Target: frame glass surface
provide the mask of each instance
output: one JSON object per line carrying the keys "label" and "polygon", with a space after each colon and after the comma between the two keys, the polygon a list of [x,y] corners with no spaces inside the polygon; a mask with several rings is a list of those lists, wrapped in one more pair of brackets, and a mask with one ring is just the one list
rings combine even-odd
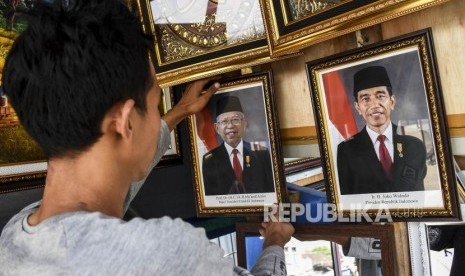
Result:
{"label": "frame glass surface", "polygon": [[[248,75],[222,81],[221,87],[212,98],[204,110],[189,117],[188,123],[189,127],[191,151],[193,163],[194,189],[196,197],[197,213],[204,216],[226,214],[262,213],[264,207],[283,201],[286,197],[283,172],[282,156],[280,146],[279,129],[270,71],[262,73]],[[223,128],[217,121],[216,115],[218,102],[226,98],[236,98],[241,104],[244,116],[238,125],[234,127],[230,121]],[[229,135],[242,136],[243,153],[242,162],[244,185],[237,188],[238,182],[234,174],[231,160],[228,156],[226,144],[231,144],[223,139]]]}
{"label": "frame glass surface", "polygon": [[[329,200],[337,205],[338,210],[347,213],[355,208],[362,208],[373,216],[381,209],[388,211],[395,220],[437,218],[453,220],[459,218],[458,205],[455,186],[455,176],[446,125],[445,115],[437,72],[431,35],[431,30],[427,29],[371,46],[358,49],[312,62],[307,64],[307,68],[319,138],[325,176],[327,180]],[[384,174],[374,174],[381,166],[375,154],[373,143],[361,142],[362,133],[367,133],[364,119],[355,108],[353,74],[359,70],[371,66],[383,66],[392,80],[392,93],[396,100],[392,106],[392,114],[390,119],[392,123],[393,173],[392,180],[389,185],[376,186],[375,182],[385,178]],[[424,150],[408,152],[413,143],[405,140],[416,140],[424,144]],[[359,150],[350,158],[343,154],[349,149],[348,144],[359,145]],[[372,180],[363,183],[355,179],[361,179],[366,175],[373,175]],[[412,161],[420,156],[425,151],[424,160]],[[366,156],[373,156],[374,163]],[[415,161],[423,166],[414,166]],[[354,206],[361,203],[361,207]]]}

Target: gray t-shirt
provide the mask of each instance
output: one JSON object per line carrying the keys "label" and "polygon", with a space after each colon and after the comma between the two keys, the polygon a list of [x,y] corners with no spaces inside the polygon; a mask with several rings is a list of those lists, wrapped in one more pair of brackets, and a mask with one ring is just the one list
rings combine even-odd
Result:
{"label": "gray t-shirt", "polygon": [[[128,222],[96,212],[71,212],[52,217],[35,226],[28,225],[27,218],[41,203],[37,202],[28,206],[12,218],[5,227],[0,237],[0,275],[199,275],[251,275],[248,271],[234,266],[231,259],[223,257],[224,251],[206,238],[205,231],[201,228],[195,228],[179,219],[163,218],[145,220],[137,217]],[[253,275],[286,275],[283,249],[278,246],[270,246],[264,250],[252,271]],[[157,163],[169,142],[168,128],[163,121],[158,147],[159,153],[153,162],[153,166]],[[128,205],[141,186],[142,181],[131,186],[126,205]]]}

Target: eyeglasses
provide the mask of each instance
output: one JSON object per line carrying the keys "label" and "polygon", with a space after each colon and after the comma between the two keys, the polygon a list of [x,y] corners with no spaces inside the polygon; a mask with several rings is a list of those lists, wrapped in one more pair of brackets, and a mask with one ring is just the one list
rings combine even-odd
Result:
{"label": "eyeglasses", "polygon": [[216,123],[220,125],[220,126],[225,127],[231,123],[231,124],[236,126],[241,124],[241,123],[243,119],[244,118],[240,118],[236,117],[237,118],[226,119],[218,122]]}

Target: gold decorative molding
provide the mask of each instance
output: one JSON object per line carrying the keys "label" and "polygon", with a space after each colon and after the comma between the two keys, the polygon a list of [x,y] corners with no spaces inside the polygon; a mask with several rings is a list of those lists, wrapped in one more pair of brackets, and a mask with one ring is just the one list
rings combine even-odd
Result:
{"label": "gold decorative molding", "polygon": [[305,186],[319,181],[324,180],[324,176],[323,173],[321,173],[301,179],[294,182],[292,183],[301,186]]}
{"label": "gold decorative molding", "polygon": [[[321,12],[328,12],[327,18],[316,23],[310,23],[312,12],[292,22],[290,21],[283,25],[275,19],[279,16],[284,16],[286,8],[281,4],[281,7],[274,6],[273,0],[260,0],[262,7],[262,12],[265,23],[269,44],[271,56],[274,57],[287,53],[296,51],[326,40],[346,34],[409,14],[424,9],[449,1],[450,0],[378,0],[365,4],[358,8],[334,15],[330,15],[330,10],[338,4],[319,11]],[[305,27],[296,28],[286,31],[281,29],[298,22]],[[305,21],[307,24],[301,24]]]}
{"label": "gold decorative molding", "polygon": [[[233,55],[229,58],[221,58],[185,67],[182,69],[172,71],[168,71],[165,73],[159,73],[157,77],[160,87],[164,88],[196,80],[201,78],[219,75],[241,69],[264,64],[295,57],[303,54],[300,52],[293,53],[285,56],[281,56],[276,58],[272,58],[268,56],[264,56],[261,58],[253,58],[253,56],[262,55],[269,52],[267,48],[263,47],[258,49],[259,50],[241,54]],[[231,64],[233,65],[226,65]]]}
{"label": "gold decorative molding", "polygon": [[308,126],[304,127],[286,128],[280,130],[281,140],[284,145],[297,145],[314,144],[318,143],[316,128],[315,126]]}
{"label": "gold decorative molding", "polygon": [[302,18],[320,13],[320,12],[334,7],[334,6],[342,4],[349,1],[333,0],[318,1],[316,0],[290,0],[289,3],[290,18],[287,17],[287,13],[283,13],[284,21],[285,21],[285,25],[289,25],[293,21],[297,21]]}

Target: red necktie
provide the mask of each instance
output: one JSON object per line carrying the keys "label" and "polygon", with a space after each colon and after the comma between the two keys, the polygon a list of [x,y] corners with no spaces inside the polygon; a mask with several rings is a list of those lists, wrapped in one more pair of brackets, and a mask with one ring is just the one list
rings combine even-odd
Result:
{"label": "red necktie", "polygon": [[384,143],[386,136],[382,135],[379,135],[377,139],[380,143],[379,150],[379,158],[382,166],[387,176],[389,177],[391,176],[392,160],[390,156],[387,148]]}
{"label": "red necktie", "polygon": [[239,151],[237,149],[233,149],[232,154],[233,152],[233,168],[236,178],[240,185],[244,184],[243,183],[242,174],[242,168],[237,155]]}

